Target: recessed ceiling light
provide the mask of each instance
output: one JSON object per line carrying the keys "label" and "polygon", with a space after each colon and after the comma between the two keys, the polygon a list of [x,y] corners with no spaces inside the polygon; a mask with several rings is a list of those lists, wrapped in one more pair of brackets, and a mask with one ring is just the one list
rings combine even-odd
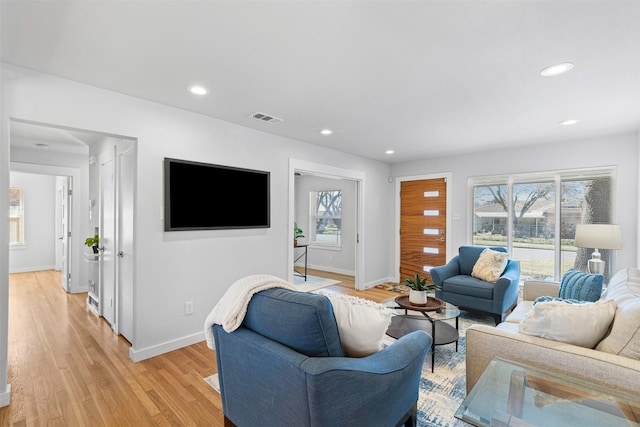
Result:
{"label": "recessed ceiling light", "polygon": [[394,154],[394,150],[387,150],[386,149],[385,154],[391,155],[392,154]]}
{"label": "recessed ceiling light", "polygon": [[564,62],[566,63],[561,63],[549,66],[545,68],[541,71],[541,75],[547,77],[552,76],[556,76],[567,72],[571,70],[574,66],[571,62]]}
{"label": "recessed ceiling light", "polygon": [[564,126],[568,126],[573,125],[579,122],[575,119],[568,119],[570,120],[565,120],[560,122],[559,125]]}
{"label": "recessed ceiling light", "polygon": [[193,85],[188,88],[188,89],[192,94],[199,95],[204,95],[208,94],[209,91],[205,87],[197,85]]}
{"label": "recessed ceiling light", "polygon": [[334,132],[330,129],[324,129],[319,132],[323,135],[330,135]]}

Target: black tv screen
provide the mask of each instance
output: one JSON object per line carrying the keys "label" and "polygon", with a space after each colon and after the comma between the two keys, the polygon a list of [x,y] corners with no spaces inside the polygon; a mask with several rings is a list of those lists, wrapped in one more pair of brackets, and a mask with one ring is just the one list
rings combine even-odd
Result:
{"label": "black tv screen", "polygon": [[164,215],[165,231],[220,229],[260,228],[270,228],[270,172],[167,158],[164,158]]}

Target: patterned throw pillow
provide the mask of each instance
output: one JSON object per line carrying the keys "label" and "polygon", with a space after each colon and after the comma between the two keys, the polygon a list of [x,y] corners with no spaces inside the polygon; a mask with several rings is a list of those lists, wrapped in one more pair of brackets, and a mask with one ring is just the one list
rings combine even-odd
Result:
{"label": "patterned throw pillow", "polygon": [[557,297],[545,296],[540,296],[533,301],[532,305],[536,306],[535,305],[540,302],[557,301],[561,301],[568,304],[582,304],[586,302],[574,299],[565,299]]}
{"label": "patterned throw pillow", "polygon": [[589,274],[571,269],[566,272],[561,281],[558,297],[565,299],[574,299],[582,301],[594,302],[600,299],[602,292],[604,276],[597,274]]}
{"label": "patterned throw pillow", "polygon": [[472,270],[471,276],[492,283],[496,283],[505,269],[508,262],[508,254],[504,252],[499,252],[486,248],[481,253]]}

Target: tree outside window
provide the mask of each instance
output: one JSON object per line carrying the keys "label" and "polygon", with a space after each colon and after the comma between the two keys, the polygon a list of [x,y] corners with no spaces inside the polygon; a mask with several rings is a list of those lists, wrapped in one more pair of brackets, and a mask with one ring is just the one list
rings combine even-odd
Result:
{"label": "tree outside window", "polygon": [[311,191],[309,199],[311,201],[310,206],[310,223],[309,230],[311,230],[309,238],[311,243],[330,246],[341,246],[341,234],[342,194],[341,190],[330,190],[328,191]]}
{"label": "tree outside window", "polygon": [[24,215],[23,192],[23,188],[10,187],[9,192],[9,210],[10,232],[10,245],[19,245],[24,244]]}

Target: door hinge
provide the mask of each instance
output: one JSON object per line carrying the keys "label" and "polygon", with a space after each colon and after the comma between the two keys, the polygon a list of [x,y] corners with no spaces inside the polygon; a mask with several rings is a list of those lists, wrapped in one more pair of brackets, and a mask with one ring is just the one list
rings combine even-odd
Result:
{"label": "door hinge", "polygon": [[67,275],[67,279],[70,280],[71,278],[71,273],[68,273]]}
{"label": "door hinge", "polygon": [[73,191],[70,189],[68,191],[68,196],[72,196]]}
{"label": "door hinge", "polygon": [[71,236],[71,232],[69,232],[71,231],[67,232],[67,237],[70,238]]}

